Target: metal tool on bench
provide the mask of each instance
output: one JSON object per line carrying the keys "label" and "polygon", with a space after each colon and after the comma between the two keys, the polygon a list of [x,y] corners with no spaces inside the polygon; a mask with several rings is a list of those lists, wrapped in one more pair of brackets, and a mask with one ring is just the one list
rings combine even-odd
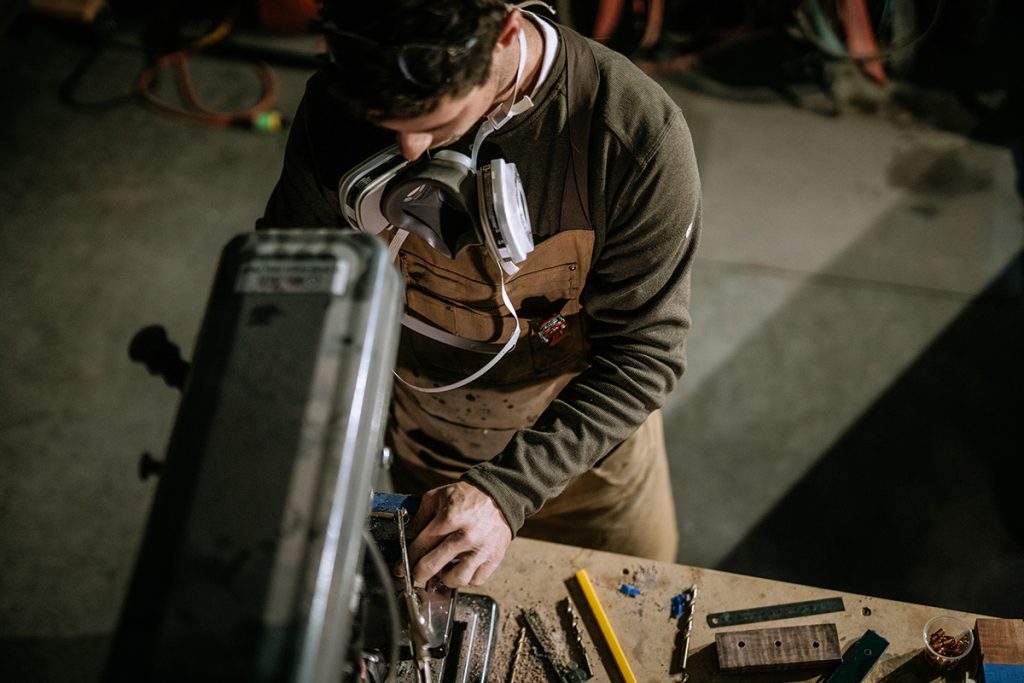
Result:
{"label": "metal tool on bench", "polygon": [[580,683],[587,680],[587,675],[576,662],[558,655],[553,647],[546,628],[540,616],[535,609],[531,608],[523,611],[522,616],[529,633],[534,639],[537,645],[539,654],[552,669],[560,683]]}
{"label": "metal tool on bench", "polygon": [[694,615],[697,592],[698,588],[694,585],[682,593],[683,607],[683,614],[680,618],[682,631],[682,641],[677,671],[681,674],[683,683],[689,680],[689,675],[687,671],[688,655]]}
{"label": "metal tool on bench", "polygon": [[582,665],[582,670],[587,679],[592,678],[594,674],[588,653],[582,637],[578,616],[572,605],[571,598],[564,598],[564,609],[568,618],[574,641],[580,654]]}
{"label": "metal tool on bench", "polygon": [[707,623],[712,628],[737,625],[844,611],[845,607],[841,597],[821,599],[744,609],[725,612],[711,613],[707,615]]}
{"label": "metal tool on bench", "polygon": [[[404,548],[405,497],[373,493],[386,462],[382,445],[402,312],[402,282],[381,241],[372,236],[334,230],[274,230],[240,235],[223,250],[190,366],[176,360],[169,369],[182,395],[135,569],[102,679],[106,683],[220,682],[238,680],[266,683],[348,683],[406,676],[467,683],[486,681],[493,647],[496,606],[487,598],[440,590],[412,593],[390,571]],[[146,353],[133,343],[132,356],[149,364],[168,353]],[[393,535],[396,556],[386,559],[381,549]],[[377,513],[403,520],[389,526]],[[413,614],[431,613],[423,623]]]}
{"label": "metal tool on bench", "polygon": [[526,638],[526,627],[522,625],[517,638],[515,648],[509,665],[506,683],[515,683],[516,679],[516,674],[525,644]]}

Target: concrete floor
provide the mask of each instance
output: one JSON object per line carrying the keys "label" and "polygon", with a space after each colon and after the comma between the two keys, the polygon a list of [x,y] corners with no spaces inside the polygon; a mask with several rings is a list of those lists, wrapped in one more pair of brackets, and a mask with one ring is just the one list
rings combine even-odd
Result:
{"label": "concrete floor", "polygon": [[[884,106],[869,114],[848,106],[834,119],[774,102],[740,103],[698,94],[664,81],[691,123],[704,182],[705,236],[693,281],[694,321],[687,375],[665,410],[673,480],[679,504],[682,562],[839,589],[1004,616],[1024,616],[1024,518],[1020,504],[1024,326],[1021,284],[1022,208],[1008,151],[929,127]],[[163,324],[189,355],[220,248],[232,234],[250,229],[278,175],[285,137],[200,127],[133,104],[102,111],[73,110],[58,101],[58,88],[87,50],[43,27],[20,27],[0,42],[0,89],[8,103],[0,112],[0,350],[0,681],[95,681],[115,622],[155,484],[135,476],[140,451],[163,452],[179,396],[127,359],[126,346],[135,331],[151,322]],[[257,82],[242,65],[203,61],[196,79],[214,106],[243,102]],[[82,93],[99,100],[129,89],[140,63],[129,49],[106,53],[82,84]],[[293,112],[307,74],[280,68],[282,111]]]}

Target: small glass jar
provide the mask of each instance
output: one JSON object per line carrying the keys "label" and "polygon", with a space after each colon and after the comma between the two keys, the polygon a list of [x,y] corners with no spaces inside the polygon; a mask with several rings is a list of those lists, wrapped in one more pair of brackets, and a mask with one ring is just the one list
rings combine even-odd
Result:
{"label": "small glass jar", "polygon": [[947,615],[940,615],[929,620],[923,630],[923,639],[926,653],[931,661],[940,668],[944,669],[951,668],[964,659],[972,650],[974,643],[974,636],[972,628],[961,619]]}

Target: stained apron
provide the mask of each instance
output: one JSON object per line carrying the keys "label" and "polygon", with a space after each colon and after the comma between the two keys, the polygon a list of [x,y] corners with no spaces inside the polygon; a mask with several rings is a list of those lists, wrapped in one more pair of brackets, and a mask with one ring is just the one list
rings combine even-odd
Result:
{"label": "stained apron", "polygon": [[[391,473],[397,491],[415,494],[455,481],[475,463],[491,460],[503,450],[516,432],[532,425],[564,386],[587,367],[587,345],[579,298],[591,266],[594,235],[590,229],[570,229],[559,232],[537,245],[516,274],[504,276],[507,293],[519,316],[521,335],[516,347],[483,377],[460,389],[434,394],[420,393],[396,380],[385,438],[396,458]],[[526,521],[519,535],[675,562],[677,534],[660,411],[652,414],[636,433],[605,456],[597,466],[570,482],[567,488]],[[467,247],[450,260],[413,235],[408,236],[397,259],[406,283],[407,312],[450,333],[479,342],[500,344],[510,337],[515,322],[500,300],[501,270],[484,247]],[[403,328],[396,371],[403,380],[420,387],[436,387],[462,379],[486,363],[492,357],[450,346]],[[555,345],[546,344],[537,333],[540,325],[558,313],[566,319],[568,335]]]}

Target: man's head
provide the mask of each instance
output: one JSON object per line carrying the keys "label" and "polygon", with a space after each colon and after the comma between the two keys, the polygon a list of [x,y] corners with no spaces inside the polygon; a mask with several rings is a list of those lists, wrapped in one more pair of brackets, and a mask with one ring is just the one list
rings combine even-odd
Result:
{"label": "man's head", "polygon": [[519,49],[517,37],[525,19],[499,0],[371,0],[365,3],[348,0],[324,0],[322,12],[324,31],[333,60],[331,90],[354,115],[395,131],[398,144],[406,158],[415,159],[427,149],[446,145],[466,134],[500,99],[515,75]]}
{"label": "man's head", "polygon": [[501,0],[374,0],[365,3],[348,0],[323,0],[322,15],[324,31],[333,60],[332,72],[336,80],[335,93],[356,115],[380,119],[409,118],[430,112],[444,95],[456,98],[486,82],[491,72],[492,54],[509,10]]}

